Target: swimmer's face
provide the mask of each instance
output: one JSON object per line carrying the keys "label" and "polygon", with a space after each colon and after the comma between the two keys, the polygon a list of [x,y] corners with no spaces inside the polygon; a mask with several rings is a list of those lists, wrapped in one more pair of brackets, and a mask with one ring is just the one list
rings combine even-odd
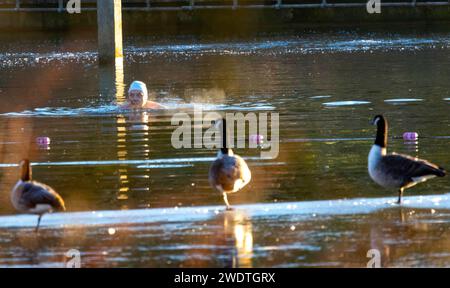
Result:
{"label": "swimmer's face", "polygon": [[141,107],[145,104],[144,101],[144,95],[142,91],[136,90],[130,90],[128,94],[128,101],[131,106],[136,107]]}

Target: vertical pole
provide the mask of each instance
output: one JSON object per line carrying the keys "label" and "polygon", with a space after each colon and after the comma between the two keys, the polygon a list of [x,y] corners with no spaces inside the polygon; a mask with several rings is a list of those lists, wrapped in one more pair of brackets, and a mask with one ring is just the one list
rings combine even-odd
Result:
{"label": "vertical pole", "polygon": [[122,28],[122,13],[121,0],[97,0],[97,14],[98,36],[98,45],[99,61],[101,64],[114,63],[116,58],[123,57]]}
{"label": "vertical pole", "polygon": [[16,0],[15,9],[18,10],[20,9],[20,0]]}
{"label": "vertical pole", "polygon": [[276,8],[279,9],[280,9],[282,4],[282,0],[277,0]]}
{"label": "vertical pole", "polygon": [[61,13],[62,12],[64,8],[63,5],[63,0],[58,0],[58,12]]}

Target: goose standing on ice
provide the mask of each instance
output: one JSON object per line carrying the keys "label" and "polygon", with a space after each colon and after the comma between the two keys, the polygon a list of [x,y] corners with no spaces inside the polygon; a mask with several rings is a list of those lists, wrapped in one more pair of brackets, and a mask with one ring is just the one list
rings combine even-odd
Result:
{"label": "goose standing on ice", "polygon": [[432,178],[445,176],[446,172],[443,168],[424,160],[405,155],[397,154],[396,153],[388,154],[386,150],[387,146],[388,126],[387,120],[382,115],[378,115],[373,118],[372,124],[377,126],[377,132],[375,142],[370,151],[368,159],[368,169],[370,177],[378,184],[386,188],[397,188],[399,195],[397,204],[400,204],[402,196],[404,190]]}
{"label": "goose standing on ice", "polygon": [[232,149],[228,148],[226,120],[222,118],[218,123],[222,130],[222,147],[219,151],[216,159],[212,164],[209,171],[209,181],[212,187],[217,191],[222,194],[227,210],[232,210],[227,198],[227,194],[236,193],[249,183],[251,179],[251,173],[245,161],[239,156],[233,153]]}
{"label": "goose standing on ice", "polygon": [[21,177],[11,192],[11,201],[15,209],[22,213],[35,214],[39,216],[36,228],[36,233],[38,230],[42,216],[46,213],[50,213],[55,210],[65,211],[65,205],[61,196],[50,187],[44,184],[32,180],[32,172],[30,162],[28,159],[23,159],[19,164],[21,171]]}

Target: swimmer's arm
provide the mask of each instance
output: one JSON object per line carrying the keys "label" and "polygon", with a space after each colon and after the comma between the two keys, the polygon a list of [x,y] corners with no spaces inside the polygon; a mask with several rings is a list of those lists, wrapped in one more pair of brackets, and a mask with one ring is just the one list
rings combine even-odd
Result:
{"label": "swimmer's arm", "polygon": [[144,107],[144,108],[151,109],[167,109],[167,107],[160,104],[156,102],[151,101],[147,101],[147,102]]}
{"label": "swimmer's arm", "polygon": [[121,109],[129,109],[130,107],[129,103],[125,102],[127,103],[125,103],[118,105],[118,108]]}

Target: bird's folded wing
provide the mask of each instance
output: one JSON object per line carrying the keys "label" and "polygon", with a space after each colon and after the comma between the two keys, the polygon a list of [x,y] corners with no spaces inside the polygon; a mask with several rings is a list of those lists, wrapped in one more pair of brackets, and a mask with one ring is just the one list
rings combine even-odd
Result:
{"label": "bird's folded wing", "polygon": [[411,182],[413,178],[434,175],[438,176],[442,172],[440,168],[436,165],[425,160],[420,159],[412,157],[407,155],[397,154],[391,154],[382,158],[381,164],[384,171],[388,174],[395,178],[400,179],[404,179]]}
{"label": "bird's folded wing", "polygon": [[64,202],[60,196],[50,187],[44,184],[38,183],[26,183],[23,188],[23,193],[21,199],[22,203],[27,207],[32,208],[39,204],[47,204],[51,205],[54,209],[60,209],[65,210]]}

